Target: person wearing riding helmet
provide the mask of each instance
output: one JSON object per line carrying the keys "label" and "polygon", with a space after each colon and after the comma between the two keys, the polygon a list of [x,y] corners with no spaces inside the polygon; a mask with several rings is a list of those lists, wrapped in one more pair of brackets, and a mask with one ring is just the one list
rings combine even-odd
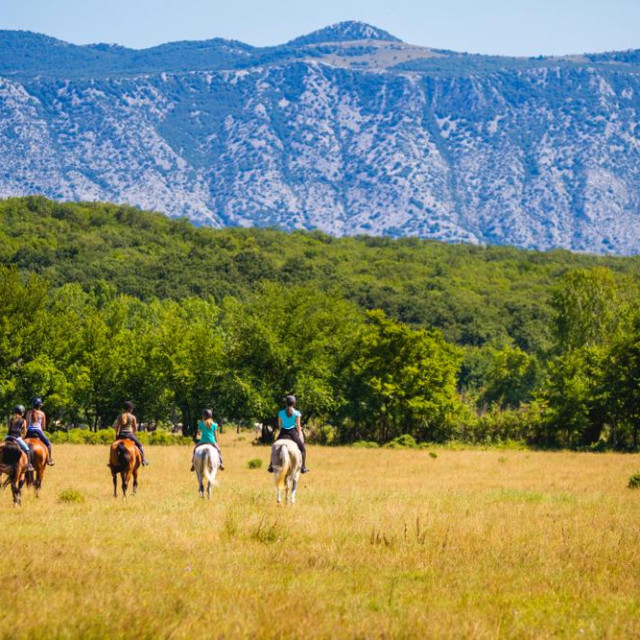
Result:
{"label": "person wearing riding helmet", "polygon": [[23,438],[26,431],[26,422],[24,419],[25,408],[21,405],[16,405],[13,410],[13,416],[9,419],[8,432],[5,441],[17,443],[21,450],[27,455],[28,463],[28,470],[33,471],[33,464],[32,451]]}
{"label": "person wearing riding helmet", "polygon": [[[205,444],[209,444],[215,447],[218,452],[220,459],[220,464],[219,469],[223,471],[224,469],[220,447],[217,441],[216,433],[218,432],[219,428],[218,424],[213,421],[212,414],[212,410],[206,408],[202,413],[202,420],[198,421],[197,430],[199,439],[193,451],[194,456],[198,446]],[[193,456],[192,457],[191,471],[195,471]]]}
{"label": "person wearing riding helmet", "polygon": [[[299,449],[302,455],[302,466],[301,473],[306,473],[310,470],[306,466],[306,449],[302,439],[301,412],[295,409],[296,401],[295,396],[290,395],[286,397],[286,407],[278,412],[278,426],[280,430],[277,440],[289,439],[295,442]],[[273,466],[270,464],[268,468],[268,472],[273,473]]]}
{"label": "person wearing riding helmet", "polygon": [[48,453],[48,457],[47,464],[51,466],[55,464],[52,458],[52,451],[51,444],[44,432],[46,428],[46,414],[42,411],[43,401],[39,398],[34,398],[32,402],[32,407],[27,413],[25,417],[27,428],[26,438],[38,438],[47,447]]}
{"label": "person wearing riding helmet", "polygon": [[146,458],[144,448],[142,444],[139,440],[136,435],[138,423],[136,417],[132,414],[133,408],[133,404],[129,401],[123,402],[123,412],[118,417],[114,425],[116,432],[116,439],[128,439],[134,442],[141,454],[142,458],[142,466],[150,464]]}

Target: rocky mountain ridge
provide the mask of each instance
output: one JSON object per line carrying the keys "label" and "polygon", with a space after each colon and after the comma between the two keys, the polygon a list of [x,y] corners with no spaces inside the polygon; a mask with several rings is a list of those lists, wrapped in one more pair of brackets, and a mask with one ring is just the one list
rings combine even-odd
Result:
{"label": "rocky mountain ridge", "polygon": [[333,234],[415,235],[455,242],[506,244],[544,249],[558,247],[601,253],[635,254],[640,248],[640,60],[637,51],[548,58],[507,58],[466,54],[408,45],[384,31],[354,21],[325,28],[277,47],[258,48],[225,39],[172,43],[139,51],[111,45],[77,45],[26,32],[0,32],[0,197],[38,193],[62,200],[109,200],[160,210],[172,216],[185,215],[201,225],[279,226],[285,228],[317,228]]}

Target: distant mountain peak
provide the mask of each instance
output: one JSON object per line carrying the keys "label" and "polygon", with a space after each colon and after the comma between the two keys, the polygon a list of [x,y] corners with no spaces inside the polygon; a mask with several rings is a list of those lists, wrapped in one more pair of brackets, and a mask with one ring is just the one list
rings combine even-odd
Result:
{"label": "distant mountain peak", "polygon": [[336,42],[370,40],[402,42],[401,40],[384,30],[360,21],[344,21],[326,27],[295,39],[287,44],[301,45],[325,43],[326,42]]}

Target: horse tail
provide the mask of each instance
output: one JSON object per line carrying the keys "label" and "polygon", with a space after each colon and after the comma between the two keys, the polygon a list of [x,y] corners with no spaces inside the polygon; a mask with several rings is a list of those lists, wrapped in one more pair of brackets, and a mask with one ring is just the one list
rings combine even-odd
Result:
{"label": "horse tail", "polygon": [[209,447],[206,447],[202,455],[202,474],[207,481],[208,482],[212,483],[213,464],[212,453]]}
{"label": "horse tail", "polygon": [[128,467],[129,461],[129,454],[127,449],[123,441],[118,442],[116,453],[119,464],[123,467]]}
{"label": "horse tail", "polygon": [[289,471],[290,465],[290,457],[289,452],[287,446],[284,445],[279,448],[278,455],[280,459],[280,472],[277,479],[277,485],[278,489],[283,489],[287,475]]}

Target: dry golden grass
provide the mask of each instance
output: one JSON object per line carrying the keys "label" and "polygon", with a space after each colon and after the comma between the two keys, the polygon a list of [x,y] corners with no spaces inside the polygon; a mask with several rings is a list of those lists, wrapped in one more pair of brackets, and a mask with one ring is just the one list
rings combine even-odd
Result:
{"label": "dry golden grass", "polygon": [[[12,508],[9,490],[0,496],[3,596],[0,601],[0,634],[4,637],[170,637],[174,638],[225,637],[565,637],[640,637],[640,492],[626,489],[628,477],[640,468],[638,455],[438,450],[437,460],[424,451],[402,451],[312,448],[308,459],[313,473],[303,476],[295,508],[275,506],[272,477],[263,469],[248,470],[246,461],[259,456],[266,462],[268,451],[228,435],[223,442],[226,466],[211,502],[200,501],[194,475],[189,473],[190,448],[151,448],[152,465],[143,471],[139,495],[125,502],[112,500],[106,447],[56,446],[57,467],[49,470],[39,502],[29,490],[21,509]],[[82,493],[85,502],[60,502],[57,496],[67,488]]]}

